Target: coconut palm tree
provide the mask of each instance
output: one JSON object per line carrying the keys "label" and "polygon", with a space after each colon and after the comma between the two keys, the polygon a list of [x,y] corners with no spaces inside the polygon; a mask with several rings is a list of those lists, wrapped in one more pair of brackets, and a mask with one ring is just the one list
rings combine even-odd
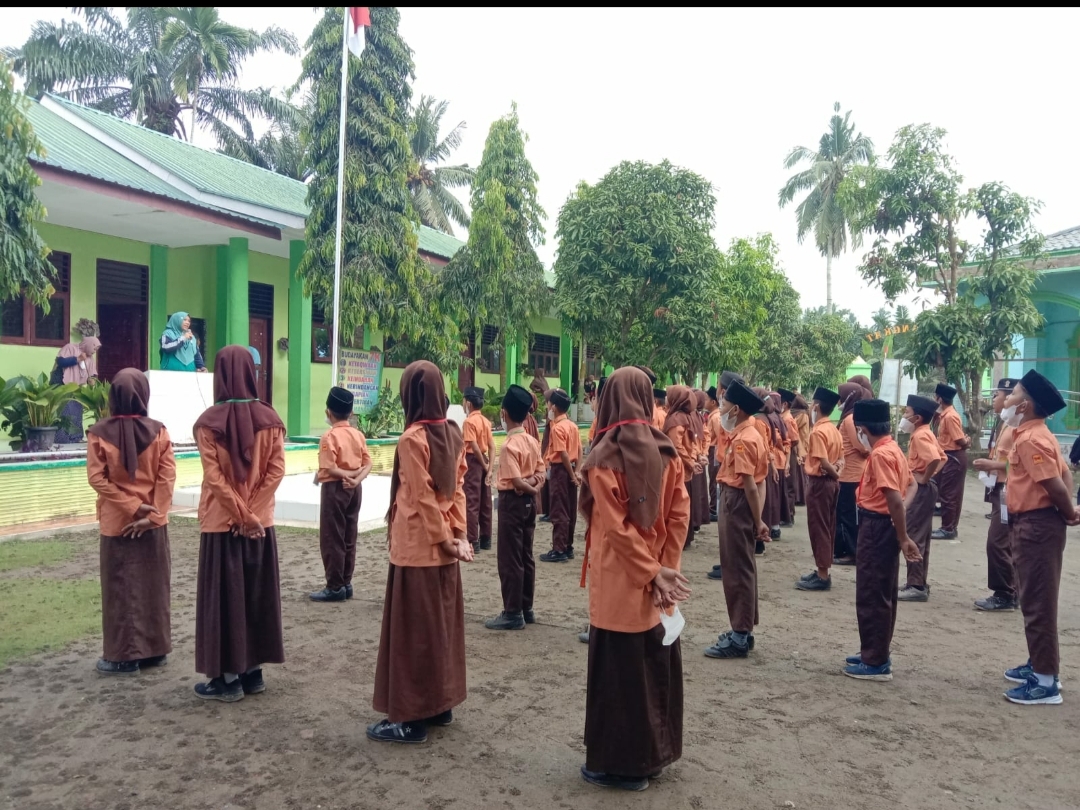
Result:
{"label": "coconut palm tree", "polygon": [[409,173],[408,186],[412,195],[413,204],[423,224],[449,234],[453,233],[451,221],[467,228],[471,220],[465,208],[449,189],[471,186],[476,171],[466,164],[447,166],[434,165],[446,160],[460,145],[465,122],[460,122],[442,140],[439,133],[442,118],[448,107],[448,102],[439,100],[423,95],[411,113],[408,133],[414,161]]}
{"label": "coconut palm tree", "polygon": [[24,77],[28,96],[51,92],[166,134],[190,139],[196,125],[210,128],[221,141],[235,126],[245,138],[253,138],[251,118],[260,116],[276,120],[290,118],[292,107],[265,89],[243,90],[235,84],[244,58],[255,53],[280,49],[291,54],[299,52],[295,37],[278,27],[259,32],[222,23],[215,8],[128,7],[123,20],[106,7],[80,7],[74,11],[82,19],[55,24],[39,20],[34,26],[29,40],[20,48],[7,50],[17,72]]}
{"label": "coconut palm tree", "polygon": [[800,243],[812,230],[817,247],[826,258],[827,311],[832,312],[832,287],[831,280],[832,260],[846,250],[849,238],[854,245],[859,242],[859,234],[851,231],[848,218],[837,197],[837,191],[845,177],[857,166],[869,164],[873,159],[873,142],[861,133],[856,134],[850,111],[840,118],[840,103],[836,102],[828,131],[823,134],[816,150],[801,146],[794,148],[784,161],[784,167],[789,170],[801,163],[809,163],[810,167],[792,176],[779,191],[779,204],[782,209],[801,192],[810,192],[796,208],[797,234]]}
{"label": "coconut palm tree", "polygon": [[284,100],[292,106],[292,113],[287,119],[274,121],[269,129],[257,139],[244,138],[231,130],[222,133],[219,149],[222,153],[305,183],[313,173],[309,157],[308,147],[303,134],[314,105],[314,98],[311,88],[307,86],[302,95],[302,103],[296,107],[294,100],[299,89],[293,88],[287,92]]}

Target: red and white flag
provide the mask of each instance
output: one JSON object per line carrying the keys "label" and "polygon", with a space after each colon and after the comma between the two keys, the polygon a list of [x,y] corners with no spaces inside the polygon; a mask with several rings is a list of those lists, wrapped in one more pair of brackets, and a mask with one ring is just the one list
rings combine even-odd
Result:
{"label": "red and white flag", "polygon": [[346,24],[348,49],[359,58],[364,50],[366,35],[364,29],[370,26],[370,15],[368,7],[348,7]]}

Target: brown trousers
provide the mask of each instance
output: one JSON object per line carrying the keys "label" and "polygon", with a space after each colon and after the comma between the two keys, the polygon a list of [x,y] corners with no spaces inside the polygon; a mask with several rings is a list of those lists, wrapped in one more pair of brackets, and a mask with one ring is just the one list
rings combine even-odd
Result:
{"label": "brown trousers", "polygon": [[834,557],[856,556],[859,527],[858,523],[857,494],[858,482],[840,482],[837,503],[836,527],[834,538]]}
{"label": "brown trousers", "polygon": [[1026,638],[1032,669],[1040,675],[1058,675],[1060,663],[1058,632],[1058,601],[1066,534],[1066,526],[1057,509],[1050,507],[1009,516],[1012,533],[1013,551],[1019,588],[1020,607],[1023,614]]}
{"label": "brown trousers", "polygon": [[709,507],[710,517],[717,514],[718,510],[719,484],[718,486],[717,477],[720,466],[716,456],[716,447],[712,445],[709,449],[709,465],[708,465],[706,482],[709,495]]}
{"label": "brown trousers", "polygon": [[832,566],[836,516],[836,502],[839,491],[839,481],[827,476],[807,477],[806,504],[806,517],[811,546],[816,568],[827,571]]}
{"label": "brown trousers", "polygon": [[690,492],[692,500],[691,505],[691,526],[696,530],[709,523],[709,506],[706,480],[707,476],[704,471],[694,475],[692,479]]}
{"label": "brown trousers", "polygon": [[571,480],[570,475],[561,462],[552,464],[549,482],[549,516],[552,527],[552,541],[553,549],[560,552],[572,549],[577,517],[578,488]]}
{"label": "brown trousers", "polygon": [[475,545],[481,537],[490,538],[492,534],[492,502],[490,486],[487,482],[487,474],[479,459],[472,453],[467,454],[467,469],[464,481],[464,489],[466,500],[467,540]]}
{"label": "brown trousers", "polygon": [[908,535],[917,546],[923,559],[917,563],[907,562],[907,586],[925,589],[927,585],[934,508],[937,500],[937,487],[932,478],[926,485],[919,485],[910,507],[906,512],[907,529]]}
{"label": "brown trousers", "polygon": [[332,590],[337,590],[351,583],[355,565],[358,519],[362,498],[362,485],[351,489],[345,489],[341,481],[333,481],[320,485],[320,548],[323,561],[327,587]]}
{"label": "brown trousers", "polygon": [[934,477],[937,482],[941,504],[941,530],[951,532],[956,532],[963,499],[967,467],[967,455],[965,450],[946,452],[947,459],[941,469]]}
{"label": "brown trousers", "polygon": [[732,629],[738,632],[751,632],[759,620],[757,577],[755,551],[756,539],[754,534],[755,522],[749,502],[743,489],[721,484],[721,508],[718,521],[720,559],[723,573],[723,585],[728,614]]}
{"label": "brown trousers", "polygon": [[801,506],[806,504],[806,494],[808,486],[808,478],[805,472],[804,466],[798,462],[797,445],[792,447],[791,456],[791,469],[790,478],[793,495],[793,503],[797,506]]}
{"label": "brown trousers", "polygon": [[988,564],[988,586],[996,596],[1007,599],[1017,600],[1017,577],[1012,544],[1011,525],[1001,523],[1000,504],[1002,485],[1000,484],[989,491],[991,508],[991,523],[988,533],[986,548]]}
{"label": "brown trousers", "polygon": [[771,528],[778,526],[782,520],[780,499],[781,481],[774,481],[771,472],[766,477],[765,500],[763,507],[762,521]]}
{"label": "brown trousers", "polygon": [[790,473],[781,471],[778,488],[779,492],[780,514],[781,523],[794,523],[795,510],[793,494],[790,490],[792,485]]}
{"label": "brown trousers", "polygon": [[535,583],[535,560],[533,554],[533,542],[536,520],[534,496],[527,494],[519,494],[512,490],[499,490],[498,520],[497,561],[505,612],[514,613],[532,609]]}
{"label": "brown trousers", "polygon": [[890,515],[858,510],[859,530],[856,559],[856,611],[860,637],[862,663],[871,666],[882,666],[889,658],[897,612],[897,590],[899,570],[899,544]]}

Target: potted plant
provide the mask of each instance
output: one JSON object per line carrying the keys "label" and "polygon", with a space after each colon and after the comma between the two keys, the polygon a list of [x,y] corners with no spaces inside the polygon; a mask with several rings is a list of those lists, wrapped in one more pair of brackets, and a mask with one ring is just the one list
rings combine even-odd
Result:
{"label": "potted plant", "polygon": [[19,451],[25,437],[26,409],[21,390],[25,377],[17,377],[6,380],[0,378],[0,429],[8,434],[12,451]]}
{"label": "potted plant", "polygon": [[19,389],[21,398],[26,410],[24,433],[24,439],[21,450],[25,452],[45,452],[53,446],[57,430],[61,423],[61,412],[66,404],[73,399],[79,388],[76,384],[51,385],[48,380],[48,376],[43,373],[35,380],[25,378]]}
{"label": "potted plant", "polygon": [[93,377],[86,385],[78,387],[73,399],[81,404],[91,415],[94,423],[109,416],[109,399],[111,388],[111,383]]}

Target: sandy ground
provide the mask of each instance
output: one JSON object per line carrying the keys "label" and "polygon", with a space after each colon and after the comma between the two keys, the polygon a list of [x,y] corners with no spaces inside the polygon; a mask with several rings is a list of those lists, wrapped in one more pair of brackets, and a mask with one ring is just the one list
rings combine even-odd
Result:
{"label": "sandy ground", "polygon": [[[576,637],[586,623],[585,594],[578,587],[579,565],[539,565],[536,626],[509,635],[485,631],[480,621],[500,609],[495,553],[487,553],[465,571],[469,696],[451,728],[434,730],[423,747],[394,747],[367,742],[363,726],[376,718],[370,707],[386,562],[381,537],[363,539],[352,603],[313,605],[304,594],[322,583],[316,537],[298,530],[281,530],[281,559],[287,664],[266,669],[268,692],[233,705],[200,702],[191,694],[197,533],[191,524],[173,526],[175,650],[167,667],[132,679],[104,679],[93,671],[100,640],[77,642],[62,652],[12,666],[0,675],[0,808],[306,808],[655,808],[1062,808],[1080,806],[1080,557],[1068,548],[1061,599],[1064,705],[1022,708],[1003,701],[1002,669],[1026,660],[1021,615],[976,613],[971,600],[985,594],[985,507],[977,481],[970,479],[959,541],[935,543],[931,560],[932,601],[901,606],[894,649],[895,679],[890,685],[852,681],[839,674],[843,656],[858,649],[852,568],[838,569],[831,593],[810,595],[793,590],[794,581],[811,563],[803,520],[760,559],[762,605],[756,650],[747,661],[706,660],[700,653],[726,625],[721,586],[704,578],[716,558],[715,526],[709,527],[683,560],[695,592],[685,609],[685,755],[643,794],[614,794],[587,786],[580,780],[587,648]],[[58,568],[60,576],[88,576],[96,570],[96,547],[87,537],[77,559]],[[538,530],[537,553],[546,549],[550,530]]]}

